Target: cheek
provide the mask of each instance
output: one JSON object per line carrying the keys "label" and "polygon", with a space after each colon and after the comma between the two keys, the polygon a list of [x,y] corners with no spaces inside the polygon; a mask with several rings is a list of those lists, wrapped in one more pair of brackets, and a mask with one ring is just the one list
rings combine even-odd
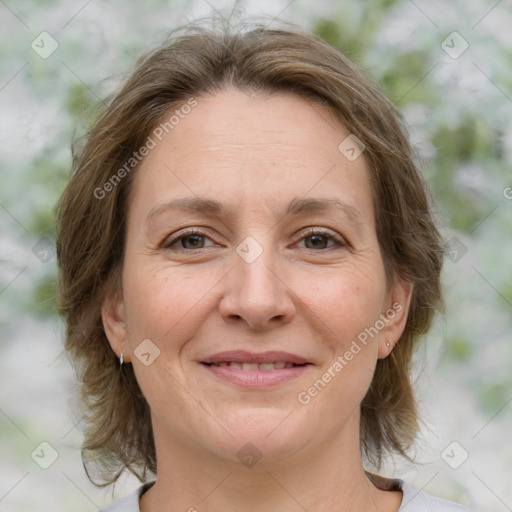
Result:
{"label": "cheek", "polygon": [[157,344],[162,343],[172,335],[187,329],[194,317],[195,310],[212,286],[209,281],[212,277],[203,279],[196,276],[185,274],[176,269],[165,268],[157,269],[143,269],[139,267],[131,273],[127,270],[125,297],[127,303],[126,310],[127,323],[134,338],[153,338]]}
{"label": "cheek", "polygon": [[363,273],[358,269],[345,268],[336,270],[325,275],[320,279],[314,275],[304,276],[298,295],[306,306],[322,319],[331,334],[340,344],[344,345],[349,342],[366,328],[374,324],[381,312],[384,295],[384,282],[376,273]]}

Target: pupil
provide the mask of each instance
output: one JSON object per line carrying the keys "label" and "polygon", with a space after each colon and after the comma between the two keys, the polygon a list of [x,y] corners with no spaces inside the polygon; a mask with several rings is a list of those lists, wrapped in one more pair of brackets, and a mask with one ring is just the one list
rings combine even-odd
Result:
{"label": "pupil", "polygon": [[314,248],[322,245],[324,245],[325,241],[325,236],[321,235],[313,235],[309,237],[309,238]]}
{"label": "pupil", "polygon": [[[186,248],[194,248],[201,247],[202,235],[189,235],[183,239],[182,245]],[[191,246],[192,247],[187,247],[187,245]]]}

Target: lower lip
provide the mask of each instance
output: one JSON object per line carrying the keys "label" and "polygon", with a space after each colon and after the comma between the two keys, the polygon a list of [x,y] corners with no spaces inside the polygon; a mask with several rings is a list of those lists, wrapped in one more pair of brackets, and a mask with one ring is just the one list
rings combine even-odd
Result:
{"label": "lower lip", "polygon": [[248,388],[257,388],[268,387],[292,381],[300,376],[313,365],[309,364],[274,370],[261,370],[247,371],[240,369],[227,366],[223,367],[202,364],[203,367],[216,377],[231,383]]}

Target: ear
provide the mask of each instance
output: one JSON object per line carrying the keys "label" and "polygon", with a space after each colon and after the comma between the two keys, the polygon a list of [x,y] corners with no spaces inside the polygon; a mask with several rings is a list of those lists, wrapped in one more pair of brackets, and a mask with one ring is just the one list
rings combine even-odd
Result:
{"label": "ear", "polygon": [[125,363],[131,361],[127,338],[127,333],[125,321],[125,309],[123,299],[116,293],[108,293],[102,305],[101,311],[102,321],[105,333],[112,348],[119,359],[122,352]]}
{"label": "ear", "polygon": [[413,290],[413,285],[408,281],[399,279],[390,291],[388,295],[387,308],[381,315],[381,320],[384,324],[379,336],[378,359],[384,359],[390,355],[394,347],[400,338],[406,326]]}

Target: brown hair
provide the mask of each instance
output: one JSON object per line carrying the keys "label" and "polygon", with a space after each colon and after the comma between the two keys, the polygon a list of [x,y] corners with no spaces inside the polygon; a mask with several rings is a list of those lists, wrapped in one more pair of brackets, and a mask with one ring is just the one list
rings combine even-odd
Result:
{"label": "brown hair", "polygon": [[381,91],[367,79],[349,59],[315,35],[287,29],[269,29],[257,24],[247,31],[218,30],[192,25],[175,32],[167,42],[143,58],[121,89],[109,102],[87,137],[86,143],[74,162],[74,173],[61,199],[59,210],[57,250],[59,270],[59,307],[66,324],[66,348],[75,365],[81,385],[85,438],[82,451],[86,470],[94,462],[103,486],[115,482],[125,468],[143,480],[156,471],[156,456],[148,405],[139,388],[131,364],[119,369],[119,363],[105,336],[100,311],[106,292],[120,292],[128,194],[137,166],[133,154],[146,144],[151,132],[169,111],[203,95],[232,86],[242,90],[291,92],[326,106],[365,146],[364,155],[371,173],[378,238],[389,284],[402,277],[414,285],[406,328],[390,357],[378,361],[372,383],[361,405],[361,450],[371,464],[378,468],[385,453],[394,452],[406,456],[418,430],[418,417],[410,380],[410,366],[414,342],[429,329],[435,309],[442,309],[440,280],[443,252],[442,242],[434,221],[426,187],[415,165],[410,144],[399,113]]}

